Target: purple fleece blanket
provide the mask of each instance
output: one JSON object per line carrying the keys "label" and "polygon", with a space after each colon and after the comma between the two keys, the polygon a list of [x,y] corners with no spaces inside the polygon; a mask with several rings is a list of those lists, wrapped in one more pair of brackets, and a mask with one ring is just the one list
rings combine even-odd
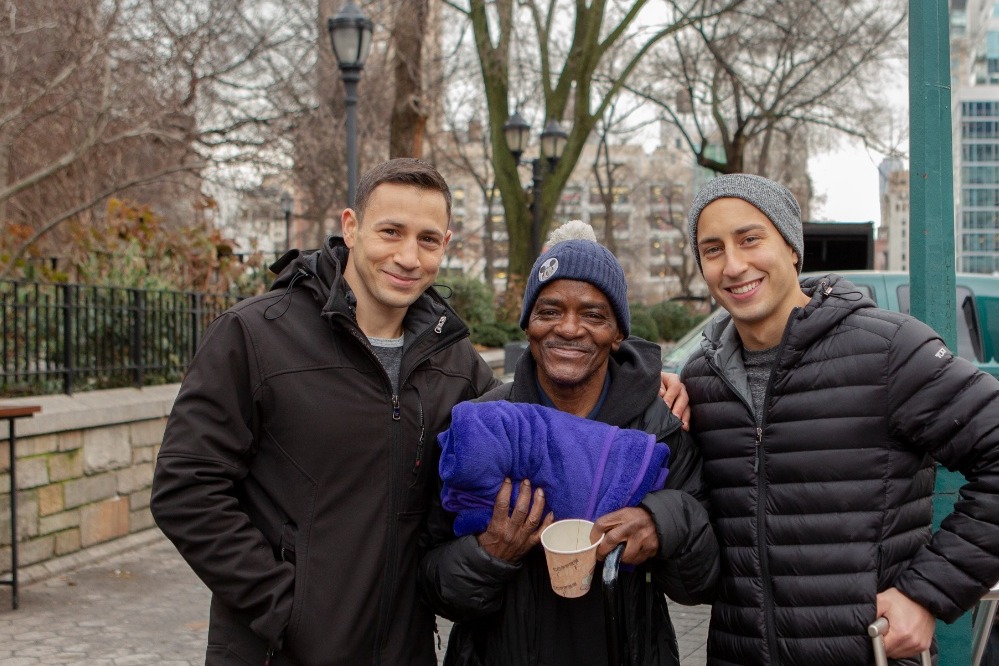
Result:
{"label": "purple fleece blanket", "polygon": [[546,511],[553,511],[556,519],[583,518],[590,520],[626,506],[636,506],[648,492],[663,488],[666,479],[669,449],[652,435],[639,430],[619,428],[535,404],[496,401],[480,403],[462,403],[453,408],[451,427],[438,436],[442,451],[439,469],[443,484],[441,495],[444,508],[457,514],[454,529],[456,536],[483,533],[490,519],[495,498],[505,477],[514,480],[512,506],[516,499],[520,481],[525,478],[545,491]]}

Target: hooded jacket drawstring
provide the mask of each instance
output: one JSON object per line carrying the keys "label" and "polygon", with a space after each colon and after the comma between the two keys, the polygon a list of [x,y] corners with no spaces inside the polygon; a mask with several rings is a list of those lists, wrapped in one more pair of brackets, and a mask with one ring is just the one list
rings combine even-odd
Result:
{"label": "hooded jacket drawstring", "polygon": [[[291,291],[295,285],[301,278],[312,277],[310,273],[303,268],[299,268],[295,274],[293,275],[280,299],[266,308],[264,312],[264,318],[268,320],[274,320],[279,318],[285,314],[290,307],[292,298]],[[273,316],[271,310],[283,302],[287,297],[288,301],[283,310]]]}

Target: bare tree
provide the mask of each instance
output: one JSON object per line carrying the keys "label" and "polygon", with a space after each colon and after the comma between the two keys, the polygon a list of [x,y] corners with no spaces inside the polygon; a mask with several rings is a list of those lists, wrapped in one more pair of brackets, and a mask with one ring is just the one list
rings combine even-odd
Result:
{"label": "bare tree", "polygon": [[610,100],[596,126],[597,147],[591,166],[604,213],[604,237],[603,244],[614,253],[618,254],[618,248],[614,233],[616,219],[614,206],[620,181],[634,181],[635,174],[626,174],[624,178],[618,177],[626,166],[613,158],[614,146],[626,143],[648,124],[648,120],[632,122],[632,118],[641,108],[639,104],[627,104],[619,93],[615,98]]}
{"label": "bare tree", "polygon": [[659,106],[664,118],[678,126],[699,165],[720,173],[751,172],[773,176],[801,155],[781,151],[788,146],[803,147],[807,136],[836,132],[858,138],[870,147],[878,143],[888,106],[880,87],[881,69],[896,66],[905,43],[905,5],[898,0],[830,3],[819,0],[748,0],[735,11],[698,22],[693,30],[673,34],[671,50],[662,49],[645,61],[643,77],[635,77],[631,90]]}
{"label": "bare tree", "polygon": [[427,33],[429,12],[429,0],[409,0],[397,4],[392,27],[394,86],[394,99],[390,124],[389,157],[421,157],[423,150],[423,136],[428,114],[423,87],[423,42]]}
{"label": "bare tree", "polygon": [[287,91],[301,90],[313,42],[300,38],[302,13],[290,4],[281,15],[260,5],[231,0],[6,0],[0,24],[0,65],[5,80],[0,92],[0,162],[3,166],[0,200],[8,233],[0,275],[9,275],[25,254],[52,254],[69,240],[57,232],[65,220],[100,220],[107,215],[102,207],[113,196],[129,198],[138,205],[152,205],[168,226],[205,225],[206,182],[219,182],[233,174],[273,170],[284,160],[280,145],[281,119],[290,115]]}
{"label": "bare tree", "polygon": [[665,270],[677,278],[680,295],[688,298],[692,296],[692,284],[701,275],[688,245],[686,203],[683,195],[686,188],[681,184],[667,183],[660,190],[665,209],[664,223],[675,232],[675,240],[663,247],[665,258]]}
{"label": "bare tree", "polygon": [[[662,19],[641,12],[651,3],[641,0],[622,4],[598,0],[589,3],[530,0],[469,0],[446,3],[470,21],[489,112],[488,129],[492,143],[497,186],[501,192],[510,244],[510,289],[517,291],[533,260],[531,242],[532,222],[517,165],[506,144],[502,129],[511,112],[511,105],[540,119],[539,128],[552,119],[569,124],[567,145],[558,166],[546,178],[536,205],[540,206],[542,223],[539,236],[544,237],[563,189],[582,152],[584,144],[609,103],[624,85],[646,54],[658,43],[696,20],[723,12],[742,0],[689,0],[658,3]],[[594,75],[621,44],[630,41],[632,57],[622,62],[608,78],[610,86],[597,92],[593,84]]]}

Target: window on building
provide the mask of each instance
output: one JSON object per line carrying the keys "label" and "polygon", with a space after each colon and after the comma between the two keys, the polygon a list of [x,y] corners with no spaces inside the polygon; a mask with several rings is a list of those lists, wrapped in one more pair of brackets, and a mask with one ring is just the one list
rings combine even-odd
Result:
{"label": "window on building", "polygon": [[560,200],[561,204],[568,206],[574,206],[578,207],[581,203],[582,197],[582,188],[579,186],[566,186],[562,192]]}
{"label": "window on building", "polygon": [[655,231],[660,231],[664,232],[672,229],[672,226],[668,222],[666,218],[661,215],[653,215],[648,215],[648,221],[650,230]]}

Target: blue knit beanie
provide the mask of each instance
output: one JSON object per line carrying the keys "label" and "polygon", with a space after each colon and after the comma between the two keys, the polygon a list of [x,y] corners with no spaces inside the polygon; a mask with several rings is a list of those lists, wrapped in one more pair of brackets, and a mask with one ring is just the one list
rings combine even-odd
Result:
{"label": "blue knit beanie", "polygon": [[781,184],[763,177],[750,174],[738,173],[718,176],[705,184],[695,197],[688,215],[688,230],[691,250],[699,268],[703,272],[697,242],[697,227],[700,215],[704,208],[717,199],[729,197],[742,199],[760,210],[772,223],[785,240],[794,250],[798,256],[797,273],[801,273],[804,255],[803,227],[799,205],[791,192]]}
{"label": "blue knit beanie", "polygon": [[616,318],[618,327],[626,337],[630,334],[630,313],[627,297],[627,284],[624,270],[615,256],[606,248],[595,241],[578,239],[571,239],[554,244],[536,260],[529,276],[524,296],[520,327],[527,330],[531,312],[542,288],[555,280],[568,279],[588,282],[602,291],[609,301]]}

